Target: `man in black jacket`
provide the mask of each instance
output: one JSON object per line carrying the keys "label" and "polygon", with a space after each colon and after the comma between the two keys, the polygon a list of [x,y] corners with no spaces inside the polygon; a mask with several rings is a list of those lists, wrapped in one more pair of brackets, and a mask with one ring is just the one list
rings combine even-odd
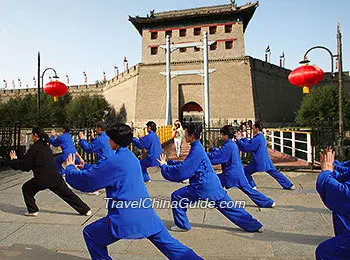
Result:
{"label": "man in black jacket", "polygon": [[22,159],[17,159],[16,153],[13,150],[10,154],[11,160],[11,168],[15,170],[30,171],[32,170],[34,174],[33,178],[25,183],[22,187],[22,191],[28,211],[25,215],[28,216],[37,216],[39,209],[35,202],[35,195],[40,191],[47,189],[49,189],[61,198],[73,208],[81,215],[91,215],[91,211],[88,205],[83,202],[72,190],[70,190],[58,171],[56,163],[49,145],[49,137],[44,131],[39,128],[34,128],[32,132],[32,141],[34,143]]}

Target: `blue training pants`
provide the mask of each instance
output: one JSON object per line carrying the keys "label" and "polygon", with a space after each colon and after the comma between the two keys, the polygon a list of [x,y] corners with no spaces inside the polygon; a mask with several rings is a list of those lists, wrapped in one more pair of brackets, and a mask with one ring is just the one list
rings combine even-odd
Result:
{"label": "blue training pants", "polygon": [[[267,171],[266,172],[278,182],[284,189],[288,189],[294,185],[289,181],[287,177],[280,172],[274,167],[272,167],[274,168]],[[251,187],[256,187],[256,184],[253,179],[252,174],[253,174],[257,172],[255,163],[251,163],[244,167],[244,171],[247,179]]]}
{"label": "blue training pants", "polygon": [[157,166],[159,166],[159,164],[155,159],[145,158],[140,161],[144,182],[148,182],[150,179],[150,177],[147,171],[147,168]]}
{"label": "blue training pants", "polygon": [[[262,193],[257,190],[252,189],[252,188],[248,183],[248,181],[244,181],[246,182],[246,185],[244,186],[237,186],[237,187],[238,188],[244,193],[258,206],[262,208],[267,208],[271,207],[274,202],[272,199],[266,196]],[[232,188],[230,187],[225,187],[225,180],[226,178],[230,178],[230,176],[226,176],[225,174],[218,174],[218,176],[220,180],[223,187],[228,188]],[[232,187],[236,187],[236,186],[234,186]]]}
{"label": "blue training pants", "polygon": [[316,260],[345,260],[350,259],[350,233],[346,233],[327,240],[318,245],[315,252],[316,256]]}
{"label": "blue training pants", "polygon": [[[113,260],[108,254],[107,246],[119,240],[112,236],[111,232],[108,225],[108,217],[103,218],[85,227],[83,231],[84,238],[92,260]],[[179,259],[183,260],[186,259],[195,260],[204,259],[199,256],[191,249],[187,247],[171,236],[165,226],[163,226],[163,229],[159,232],[148,237],[147,237],[168,259],[172,259],[176,260]]]}
{"label": "blue training pants", "polygon": [[[252,232],[258,231],[262,226],[260,222],[252,217],[245,209],[241,208],[234,207],[234,203],[230,197],[226,193],[223,198],[215,201],[215,207],[225,216],[232,222],[241,228],[247,231]],[[172,205],[178,206],[172,208],[175,225],[183,229],[190,230],[191,226],[186,215],[188,203],[195,202],[200,199],[196,194],[196,190],[190,186],[186,186],[177,190],[172,193],[171,197]]]}

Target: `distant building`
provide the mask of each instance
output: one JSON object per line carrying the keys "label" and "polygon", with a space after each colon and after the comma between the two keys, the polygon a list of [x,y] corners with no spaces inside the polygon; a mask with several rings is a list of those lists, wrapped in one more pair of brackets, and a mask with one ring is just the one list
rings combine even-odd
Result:
{"label": "distant building", "polygon": [[[152,120],[161,125],[166,123],[166,77],[160,74],[165,71],[165,50],[159,47],[165,44],[166,35],[170,35],[172,44],[202,41],[203,32],[208,32],[210,41],[216,41],[210,46],[209,55],[209,68],[217,70],[210,74],[210,117],[212,121],[226,120],[230,122],[262,119],[266,123],[285,123],[294,121],[296,112],[300,106],[303,97],[302,89],[291,85],[288,81],[289,70],[245,55],[244,33],[258,6],[258,2],[237,7],[231,4],[157,13],[152,11],[145,17],[128,17],[130,21],[142,37],[142,62],[130,68],[102,85],[79,86],[70,88],[74,95],[85,93],[94,93],[103,94],[117,111],[124,106],[126,110],[128,123],[132,122],[137,126],[144,126],[147,121]],[[178,119],[189,122],[202,120],[204,107],[204,89],[203,78],[197,75],[176,76],[172,80],[171,98],[173,120]],[[183,48],[173,52],[171,58],[171,71],[188,70],[203,70],[203,57],[202,50],[195,48]],[[344,80],[350,87],[350,80],[347,76]]]}

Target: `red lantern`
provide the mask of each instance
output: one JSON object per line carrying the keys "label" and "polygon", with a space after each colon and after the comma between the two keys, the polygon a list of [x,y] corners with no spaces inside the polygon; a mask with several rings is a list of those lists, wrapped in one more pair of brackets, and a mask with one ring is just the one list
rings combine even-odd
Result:
{"label": "red lantern", "polygon": [[68,87],[63,83],[56,80],[57,81],[52,81],[46,84],[44,88],[44,92],[49,95],[54,97],[54,101],[56,102],[58,101],[58,97],[61,96],[65,95],[68,91]]}
{"label": "red lantern", "polygon": [[290,73],[288,79],[291,84],[296,86],[303,87],[303,93],[305,94],[309,93],[309,87],[313,86],[320,82],[323,78],[324,74],[323,70],[316,66],[307,64],[305,65],[297,68]]}

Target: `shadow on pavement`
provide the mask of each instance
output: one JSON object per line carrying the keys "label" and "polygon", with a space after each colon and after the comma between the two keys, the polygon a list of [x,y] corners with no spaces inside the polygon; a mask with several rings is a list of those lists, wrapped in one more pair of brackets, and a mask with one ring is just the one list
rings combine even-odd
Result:
{"label": "shadow on pavement", "polygon": [[274,210],[289,211],[306,212],[310,212],[326,214],[331,214],[331,211],[326,208],[313,208],[296,205],[277,205],[274,209]]}
{"label": "shadow on pavement", "polygon": [[[0,203],[0,211],[16,215],[22,215],[27,211],[25,207],[18,207],[14,205],[10,204],[8,204]],[[72,212],[63,212],[57,211],[43,210],[39,210],[39,215],[40,213],[40,212],[47,213],[57,214],[66,215],[79,215],[78,213]]]}
{"label": "shadow on pavement", "polygon": [[302,234],[292,233],[278,232],[270,230],[266,230],[262,233],[254,233],[253,237],[246,236],[241,233],[243,232],[237,233],[235,231],[234,235],[236,235],[240,237],[244,237],[245,239],[258,240],[268,242],[286,242],[291,243],[308,245],[312,245],[316,246],[322,242],[332,237],[327,236],[322,236],[314,235]]}
{"label": "shadow on pavement", "polygon": [[[212,229],[223,230],[238,233],[246,233],[245,231],[239,228],[234,226],[230,227],[221,226],[205,224],[195,223],[191,223],[191,226],[194,227]],[[162,220],[165,225],[169,231],[171,227],[174,226],[174,222],[172,221],[166,220]],[[234,225],[233,223],[232,225]]]}
{"label": "shadow on pavement", "polygon": [[43,259],[48,260],[82,260],[87,259],[89,258],[84,258],[55,252],[53,251],[40,246],[27,245],[23,244],[15,244],[8,248],[0,248],[0,259],[3,260],[19,259],[24,260],[39,260]]}

